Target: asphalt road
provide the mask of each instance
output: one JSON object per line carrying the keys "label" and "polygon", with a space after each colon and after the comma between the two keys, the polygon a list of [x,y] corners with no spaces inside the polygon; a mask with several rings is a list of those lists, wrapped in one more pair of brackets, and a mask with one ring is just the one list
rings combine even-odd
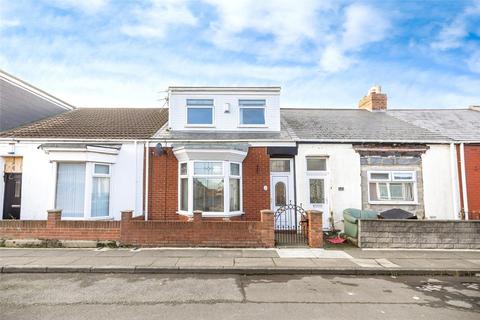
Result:
{"label": "asphalt road", "polygon": [[0,274],[0,320],[17,319],[161,319],[306,319],[383,319],[436,319],[480,319],[480,277],[463,278],[451,277],[368,277],[340,276],[293,276],[285,275],[263,276],[213,275],[146,275],[124,274]]}

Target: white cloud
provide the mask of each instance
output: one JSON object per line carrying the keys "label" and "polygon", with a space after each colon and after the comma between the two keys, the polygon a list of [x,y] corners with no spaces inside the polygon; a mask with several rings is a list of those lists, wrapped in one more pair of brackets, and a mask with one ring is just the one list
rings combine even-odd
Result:
{"label": "white cloud", "polygon": [[366,45],[383,40],[387,36],[391,25],[385,13],[379,9],[367,5],[359,4],[352,4],[345,9],[345,20],[343,24],[343,31],[336,37],[331,40],[326,46],[322,54],[320,61],[320,65],[323,70],[327,72],[336,72],[348,69],[356,60],[348,55],[362,50]]}
{"label": "white cloud", "polygon": [[121,28],[122,32],[132,37],[161,38],[165,37],[169,27],[176,25],[195,25],[198,21],[188,7],[186,0],[153,0],[148,8],[137,8],[134,12],[137,22],[134,24],[129,24],[125,25]]}
{"label": "white cloud", "polygon": [[478,73],[480,73],[480,52],[476,52],[467,60],[467,64],[471,71]]}
{"label": "white cloud", "polygon": [[217,14],[217,20],[210,23],[210,28],[206,34],[205,38],[216,46],[225,50],[250,53],[259,56],[265,56],[269,58],[277,58],[298,55],[300,50],[296,50],[306,41],[313,42],[320,42],[325,36],[329,20],[327,15],[320,20],[318,13],[334,9],[337,5],[333,0],[305,0],[301,1],[281,0],[237,0],[233,1],[211,0],[204,0],[214,8]]}
{"label": "white cloud", "polygon": [[439,50],[447,50],[462,47],[465,37],[467,37],[471,29],[478,28],[478,21],[477,23],[470,21],[480,16],[480,0],[477,0],[467,7],[450,22],[444,25],[440,31],[435,41],[431,42],[431,48]]}
{"label": "white cloud", "polygon": [[95,13],[103,8],[108,4],[109,0],[55,0],[54,3],[57,6],[65,8],[65,7],[77,9],[89,14]]}

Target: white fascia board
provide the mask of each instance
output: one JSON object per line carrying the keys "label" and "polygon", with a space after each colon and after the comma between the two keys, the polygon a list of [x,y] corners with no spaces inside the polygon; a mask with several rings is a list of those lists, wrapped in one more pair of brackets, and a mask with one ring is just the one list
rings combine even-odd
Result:
{"label": "white fascia board", "polygon": [[201,86],[170,86],[167,91],[172,94],[178,93],[183,94],[208,94],[212,93],[233,94],[240,94],[238,93],[247,94],[256,94],[260,93],[278,95],[280,94],[281,88],[280,86],[270,86],[248,87],[223,87]]}

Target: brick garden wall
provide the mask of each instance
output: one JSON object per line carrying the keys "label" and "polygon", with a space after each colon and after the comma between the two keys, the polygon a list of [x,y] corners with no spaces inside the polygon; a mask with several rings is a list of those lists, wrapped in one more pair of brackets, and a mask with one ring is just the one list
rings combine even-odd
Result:
{"label": "brick garden wall", "polygon": [[358,246],[362,248],[395,248],[418,249],[480,249],[480,221],[428,220],[360,220],[359,225]]}
{"label": "brick garden wall", "polygon": [[274,216],[272,211],[264,210],[260,215],[261,221],[214,221],[202,219],[200,213],[196,213],[192,221],[181,221],[177,220],[165,221],[145,221],[143,216],[132,218],[132,211],[122,212],[122,221],[62,221],[60,211],[48,212],[48,221],[6,220],[0,221],[0,239],[29,239],[52,240],[75,240],[118,241],[121,245],[132,246],[169,246],[176,247],[180,246],[247,247],[274,247]]}

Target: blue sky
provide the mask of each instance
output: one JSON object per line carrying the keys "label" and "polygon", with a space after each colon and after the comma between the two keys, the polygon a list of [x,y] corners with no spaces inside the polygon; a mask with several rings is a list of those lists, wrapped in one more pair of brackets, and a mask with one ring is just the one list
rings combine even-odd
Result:
{"label": "blue sky", "polygon": [[356,107],[357,102],[373,84],[379,84],[388,95],[390,108],[431,108],[464,107],[480,103],[480,0],[407,1],[271,0],[199,0],[195,1],[179,0],[135,1],[118,0],[46,1],[0,0],[0,68],[33,84],[77,106],[120,106],[147,107],[162,106],[163,91],[170,85],[282,85],[281,105],[291,107]]}

